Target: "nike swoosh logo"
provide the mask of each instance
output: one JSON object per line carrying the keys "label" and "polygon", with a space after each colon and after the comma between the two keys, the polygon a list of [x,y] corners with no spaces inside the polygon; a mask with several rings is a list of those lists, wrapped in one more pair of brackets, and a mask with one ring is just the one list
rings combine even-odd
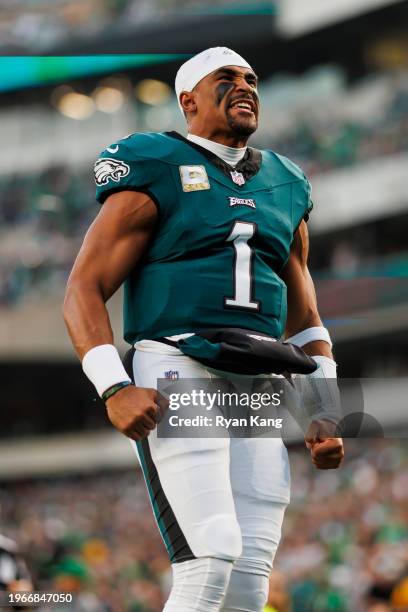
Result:
{"label": "nike swoosh logo", "polygon": [[119,145],[114,146],[116,147],[107,147],[106,150],[111,153],[113,153],[113,154],[117,152],[119,148]]}

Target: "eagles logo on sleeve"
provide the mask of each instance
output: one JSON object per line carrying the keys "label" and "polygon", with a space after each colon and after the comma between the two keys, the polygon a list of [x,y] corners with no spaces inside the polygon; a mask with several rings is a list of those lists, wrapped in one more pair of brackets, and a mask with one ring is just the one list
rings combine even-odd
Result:
{"label": "eagles logo on sleeve", "polygon": [[129,174],[131,168],[125,162],[111,158],[101,158],[96,161],[94,166],[95,182],[97,186],[107,185],[110,179],[111,180],[118,183],[121,179]]}

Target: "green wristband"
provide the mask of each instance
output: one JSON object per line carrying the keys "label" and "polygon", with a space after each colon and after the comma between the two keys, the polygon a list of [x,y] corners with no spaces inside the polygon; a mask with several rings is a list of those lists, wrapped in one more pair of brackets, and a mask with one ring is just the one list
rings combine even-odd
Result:
{"label": "green wristband", "polygon": [[134,384],[130,381],[124,381],[122,382],[116,383],[116,384],[108,388],[102,395],[102,400],[105,402],[116,393],[123,388]]}

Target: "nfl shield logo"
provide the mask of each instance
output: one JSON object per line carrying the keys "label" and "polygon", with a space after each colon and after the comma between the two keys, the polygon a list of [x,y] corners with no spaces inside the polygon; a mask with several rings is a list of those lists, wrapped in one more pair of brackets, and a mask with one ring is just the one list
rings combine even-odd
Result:
{"label": "nfl shield logo", "polygon": [[164,372],[166,380],[167,379],[174,380],[178,380],[179,378],[179,372],[177,371],[170,370]]}
{"label": "nfl shield logo", "polygon": [[243,174],[239,172],[235,171],[231,172],[230,172],[233,182],[238,185],[241,186],[245,184],[245,180]]}

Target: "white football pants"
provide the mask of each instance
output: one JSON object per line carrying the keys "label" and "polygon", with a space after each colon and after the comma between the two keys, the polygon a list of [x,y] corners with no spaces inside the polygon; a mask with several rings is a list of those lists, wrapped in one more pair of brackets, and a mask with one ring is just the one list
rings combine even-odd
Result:
{"label": "white football pants", "polygon": [[[173,565],[174,584],[164,611],[189,612],[193,610],[207,612],[261,612],[266,602],[268,591],[268,579],[279,542],[284,512],[289,501],[290,479],[287,450],[280,438],[159,438],[155,429],[145,440],[134,444],[142,467],[156,519]],[[157,388],[157,379],[165,377],[165,372],[174,371],[179,378],[233,378],[235,386],[245,388],[249,378],[211,370],[177,350],[165,346],[163,353],[137,348],[133,360],[135,383],[139,386]]]}

